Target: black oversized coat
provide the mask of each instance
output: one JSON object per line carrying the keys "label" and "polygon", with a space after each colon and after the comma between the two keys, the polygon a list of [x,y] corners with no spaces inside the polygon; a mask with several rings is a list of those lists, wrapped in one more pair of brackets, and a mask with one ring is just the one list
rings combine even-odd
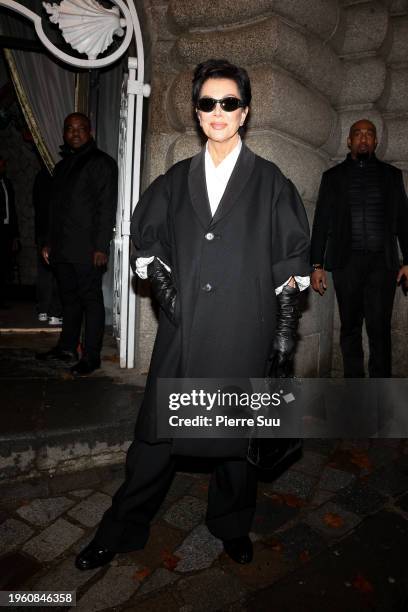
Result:
{"label": "black oversized coat", "polygon": [[[162,310],[143,403],[136,427],[136,438],[156,442],[156,378],[263,377],[276,325],[277,301],[274,289],[285,282],[292,275],[309,275],[309,230],[305,210],[296,189],[274,164],[259,157],[243,145],[240,154],[217,211],[212,219],[206,188],[204,152],[176,164],[164,175],[158,177],[145,192],[135,210],[131,225],[131,234],[138,257],[157,256],[170,266],[178,294],[177,307],[181,325],[174,327]],[[246,442],[241,440],[179,440],[173,440],[173,453],[207,456],[245,456]]]}

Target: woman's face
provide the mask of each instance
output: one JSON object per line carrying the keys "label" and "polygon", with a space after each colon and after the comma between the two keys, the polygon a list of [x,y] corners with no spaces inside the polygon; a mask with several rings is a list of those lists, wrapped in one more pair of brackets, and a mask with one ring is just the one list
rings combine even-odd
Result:
{"label": "woman's face", "polygon": [[[248,107],[244,108],[240,107],[234,111],[228,112],[223,110],[218,102],[211,112],[204,112],[197,109],[197,113],[201,128],[209,140],[219,143],[225,143],[233,139],[236,135],[240,126],[244,123],[248,111]],[[200,98],[207,97],[218,99],[223,99],[227,97],[234,97],[240,99],[239,89],[234,80],[225,78],[209,78],[204,83],[200,92]]]}

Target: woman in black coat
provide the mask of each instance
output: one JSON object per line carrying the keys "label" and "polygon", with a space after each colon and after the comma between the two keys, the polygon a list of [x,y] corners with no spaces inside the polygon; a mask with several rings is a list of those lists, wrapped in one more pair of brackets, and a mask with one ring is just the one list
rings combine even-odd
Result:
{"label": "woman in black coat", "polygon": [[77,558],[77,568],[88,569],[104,564],[116,553],[143,548],[148,538],[150,521],[164,499],[174,473],[176,456],[181,454],[218,458],[210,483],[206,523],[211,533],[223,541],[226,552],[237,562],[246,563],[252,559],[252,545],[248,536],[256,504],[256,469],[246,461],[248,440],[181,439],[163,440],[157,438],[157,378],[182,378],[263,377],[271,360],[282,369],[293,356],[298,316],[296,306],[299,290],[295,278],[307,286],[309,271],[309,233],[305,210],[296,189],[274,164],[257,156],[242,143],[240,134],[248,115],[251,96],[250,82],[246,71],[223,60],[210,60],[196,67],[193,80],[193,108],[208,142],[200,154],[176,164],[164,175],[158,177],[143,195],[132,218],[131,233],[137,256],[136,268],[139,276],[150,279],[153,292],[161,305],[159,325],[143,402],[136,426],[136,439],[128,451],[126,480],[114,497],[112,506],[105,514],[94,540]]}

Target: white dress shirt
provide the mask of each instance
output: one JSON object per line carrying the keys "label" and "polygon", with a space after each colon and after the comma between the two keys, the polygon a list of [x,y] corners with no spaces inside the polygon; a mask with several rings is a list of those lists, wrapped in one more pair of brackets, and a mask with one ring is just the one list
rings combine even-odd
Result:
{"label": "white dress shirt", "polygon": [[[241,137],[239,142],[229,154],[216,166],[215,165],[208,150],[208,143],[206,144],[205,155],[205,172],[207,191],[212,217],[214,216],[224,193],[241,151],[242,145]],[[147,279],[147,265],[153,261],[154,257],[144,258],[146,257],[136,258],[136,272],[139,277],[143,279]],[[300,290],[306,289],[310,284],[310,276],[305,277],[295,276],[295,278]],[[288,283],[290,279],[275,289],[276,296],[280,294],[284,286]],[[163,263],[168,271],[171,269]]]}

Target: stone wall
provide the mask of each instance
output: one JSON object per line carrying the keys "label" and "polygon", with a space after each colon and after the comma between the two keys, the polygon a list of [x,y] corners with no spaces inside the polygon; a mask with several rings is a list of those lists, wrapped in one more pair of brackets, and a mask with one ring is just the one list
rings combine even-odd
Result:
{"label": "stone wall", "polygon": [[[192,68],[199,62],[211,57],[224,57],[247,68],[250,75],[253,92],[251,115],[246,141],[255,152],[276,163],[296,185],[303,199],[311,222],[322,171],[345,156],[347,134],[350,124],[361,117],[367,117],[376,122],[380,138],[379,156],[408,171],[408,155],[403,136],[408,126],[408,74],[407,61],[408,5],[407,1],[274,0],[224,0],[220,3],[209,0],[193,3],[188,0],[152,0],[143,7],[151,44],[149,51],[152,91],[149,112],[147,145],[144,172],[144,187],[175,162],[198,152],[200,143],[191,112],[190,98]],[[296,359],[297,374],[305,376],[325,375],[340,368],[337,346],[338,323],[332,286],[323,298],[309,291],[301,324],[301,339]],[[147,371],[157,323],[146,290],[143,286],[138,300],[137,367],[139,372]],[[397,359],[397,373],[401,373],[403,347],[402,298],[398,297],[395,313],[395,352]]]}

